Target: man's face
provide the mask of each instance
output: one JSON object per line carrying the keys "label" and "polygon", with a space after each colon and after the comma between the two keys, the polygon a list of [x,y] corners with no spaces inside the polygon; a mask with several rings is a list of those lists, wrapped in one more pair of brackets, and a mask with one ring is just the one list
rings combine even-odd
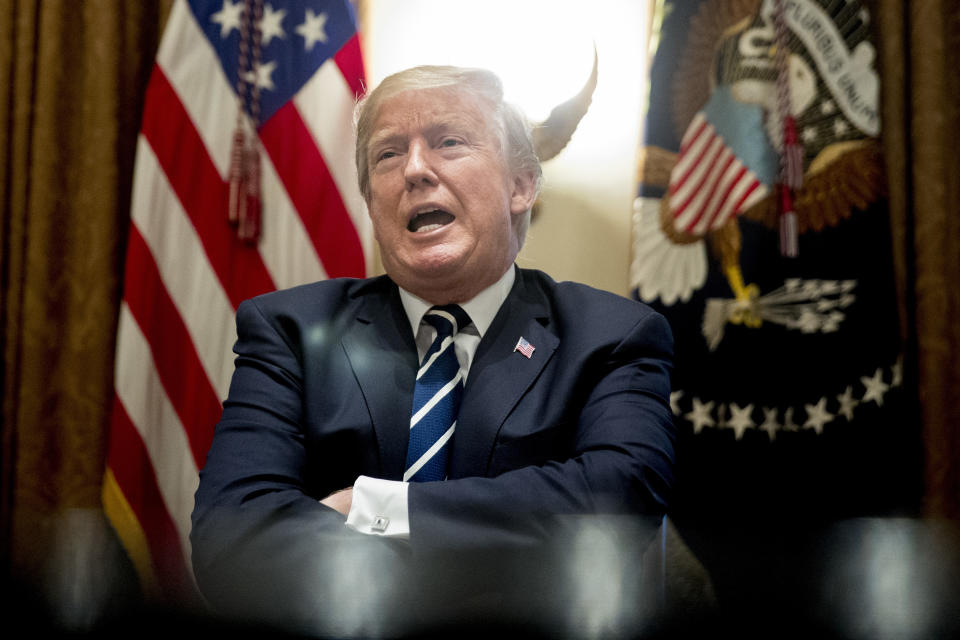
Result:
{"label": "man's face", "polygon": [[466,301],[497,280],[510,267],[520,248],[513,229],[514,219],[530,208],[534,195],[533,179],[513,176],[504,162],[497,133],[485,111],[486,104],[473,96],[437,89],[404,91],[382,103],[367,149],[370,170],[368,207],[386,271],[402,287],[434,304]]}

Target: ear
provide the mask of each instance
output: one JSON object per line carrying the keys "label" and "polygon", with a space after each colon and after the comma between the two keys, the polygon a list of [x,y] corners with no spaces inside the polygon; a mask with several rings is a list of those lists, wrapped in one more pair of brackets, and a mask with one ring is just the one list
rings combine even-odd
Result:
{"label": "ear", "polygon": [[537,184],[534,172],[530,171],[521,171],[516,174],[513,179],[513,189],[511,195],[511,201],[510,210],[513,215],[519,215],[524,213],[531,209],[537,197]]}

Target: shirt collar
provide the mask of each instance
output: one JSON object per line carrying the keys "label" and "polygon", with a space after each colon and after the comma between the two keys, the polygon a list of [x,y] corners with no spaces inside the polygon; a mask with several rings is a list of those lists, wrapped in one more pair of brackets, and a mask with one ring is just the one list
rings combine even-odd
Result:
{"label": "shirt collar", "polygon": [[[472,299],[460,305],[469,316],[479,335],[482,338],[511,290],[515,279],[515,269],[512,265],[498,281],[485,289]],[[413,335],[416,336],[423,316],[433,305],[398,286],[402,303],[410,324]]]}

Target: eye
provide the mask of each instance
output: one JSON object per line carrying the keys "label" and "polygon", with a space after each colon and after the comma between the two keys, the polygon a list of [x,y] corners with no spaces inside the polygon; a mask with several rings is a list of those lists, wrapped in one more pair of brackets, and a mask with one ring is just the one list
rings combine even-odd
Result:
{"label": "eye", "polygon": [[447,137],[442,139],[440,143],[440,147],[452,147],[457,146],[463,144],[461,140],[456,138]]}
{"label": "eye", "polygon": [[395,157],[397,154],[393,151],[385,151],[381,153],[376,158],[377,162]]}

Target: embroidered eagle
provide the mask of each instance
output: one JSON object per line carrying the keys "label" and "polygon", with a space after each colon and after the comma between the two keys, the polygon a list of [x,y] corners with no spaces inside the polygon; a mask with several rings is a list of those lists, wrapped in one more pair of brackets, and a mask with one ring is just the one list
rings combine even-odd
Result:
{"label": "embroidered eagle", "polygon": [[789,191],[786,206],[796,214],[796,232],[801,235],[838,225],[855,210],[863,209],[886,193],[877,112],[879,81],[873,66],[875,52],[869,40],[869,14],[856,1],[802,0],[710,0],[703,2],[690,23],[686,45],[672,81],[672,116],[681,142],[679,152],[651,146],[641,149],[639,182],[665,189],[662,199],[638,198],[635,208],[635,256],[631,275],[641,299],[670,305],[687,300],[704,285],[709,267],[707,249],[717,261],[735,298],[723,320],[757,327],[764,318],[758,310],[759,288],[745,283],[741,269],[741,218],[776,228],[785,212],[782,184],[785,158],[792,143],[802,150],[798,157],[803,185]]}

